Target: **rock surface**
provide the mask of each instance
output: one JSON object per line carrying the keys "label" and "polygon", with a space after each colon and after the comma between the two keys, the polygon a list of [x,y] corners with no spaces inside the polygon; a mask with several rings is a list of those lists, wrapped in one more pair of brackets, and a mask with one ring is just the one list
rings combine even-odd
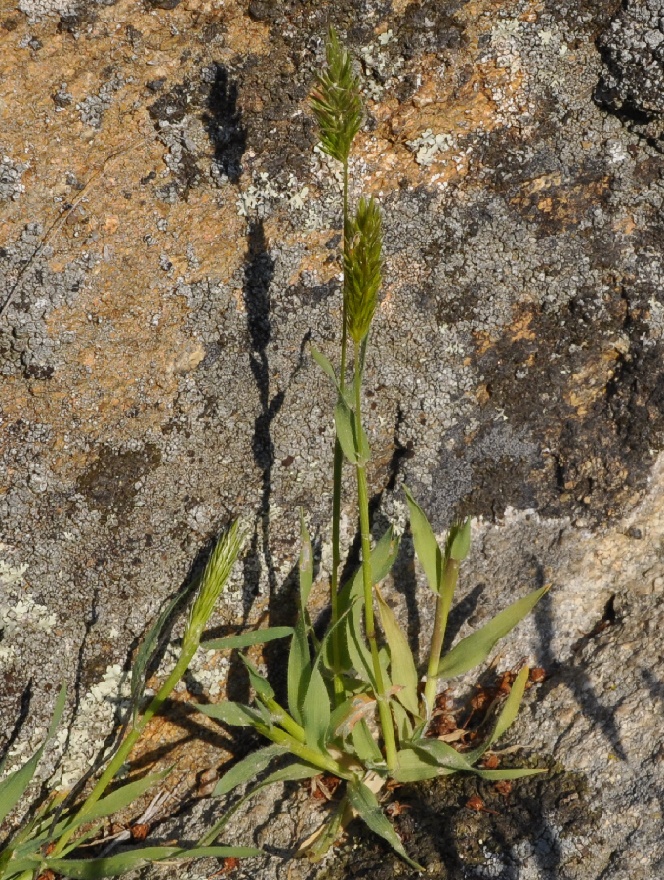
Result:
{"label": "rock surface", "polygon": [[[13,719],[30,703],[12,750],[17,757],[41,740],[59,681],[69,682],[75,718],[60,778],[67,784],[88,767],[110,727],[123,674],[145,626],[229,519],[242,514],[256,523],[250,552],[219,610],[219,625],[289,617],[287,579],[297,555],[297,507],[303,506],[327,553],[332,438],[331,393],[307,352],[310,338],[333,358],[338,334],[338,185],[317,144],[307,101],[330,22],[342,32],[363,73],[368,112],[353,160],[354,189],[379,196],[384,209],[386,278],[367,371],[377,534],[386,519],[404,520],[400,482],[407,481],[441,532],[458,510],[478,518],[473,557],[465,569],[455,627],[476,625],[520,592],[551,581],[551,598],[507,643],[504,664],[527,656],[551,673],[513,735],[523,747],[559,762],[562,796],[525,788],[504,805],[521,818],[512,838],[486,814],[468,817],[448,799],[443,850],[421,838],[435,877],[634,879],[662,874],[662,613],[664,336],[660,45],[664,39],[660,3],[406,0],[109,2],[90,0],[21,0],[0,14],[0,630],[0,717]],[[238,745],[175,714],[155,725],[140,760],[180,756],[173,794],[186,805],[202,769],[221,764]],[[241,867],[237,876],[330,877],[354,864],[409,875],[371,843],[317,869],[286,860]],[[405,547],[391,596],[421,645],[432,612],[422,583],[417,611],[412,556]],[[217,698],[228,672],[229,662],[202,656],[186,686]],[[262,808],[280,816],[259,833],[287,850],[300,830],[279,799]],[[487,844],[471,867],[460,858],[475,830]],[[573,786],[585,809],[556,813]],[[528,797],[544,805],[536,817],[523,805]],[[184,834],[196,836],[193,814]]]}

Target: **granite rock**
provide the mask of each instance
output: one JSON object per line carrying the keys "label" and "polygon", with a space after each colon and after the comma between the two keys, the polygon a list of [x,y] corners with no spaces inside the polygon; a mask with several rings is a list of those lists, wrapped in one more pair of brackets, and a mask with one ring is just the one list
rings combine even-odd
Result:
{"label": "granite rock", "polygon": [[[308,100],[330,23],[339,28],[362,72],[368,114],[353,157],[353,192],[377,195],[384,209],[386,276],[367,369],[375,532],[405,516],[400,484],[407,481],[441,533],[456,512],[476,517],[475,550],[465,572],[454,626],[462,633],[521,592],[551,581],[551,597],[505,646],[504,664],[527,657],[551,672],[514,733],[524,750],[552,757],[559,779],[530,839],[524,831],[503,844],[485,815],[474,817],[487,846],[473,873],[438,854],[453,876],[623,880],[661,874],[661,729],[662,451],[664,431],[664,330],[659,9],[656,3],[453,0],[285,0],[279,4],[233,0],[187,0],[165,3],[24,0],[0,17],[0,621],[0,718],[22,720],[0,732],[15,761],[41,739],[60,680],[70,684],[71,747],[55,778],[68,783],[95,758],[124,695],[122,680],[145,625],[201,561],[224,523],[240,514],[254,523],[250,551],[221,603],[215,625],[291,620],[289,576],[297,558],[298,506],[320,540],[322,573],[328,557],[333,394],[308,354],[309,340],[334,358],[340,317],[338,177],[318,150]],[[182,744],[183,719],[175,712],[157,723],[137,760],[180,760],[171,786],[190,821],[179,829],[188,838],[213,808],[206,800],[189,807],[201,771],[220,765],[242,746],[211,730]],[[431,606],[405,544],[389,594],[416,645],[430,623]],[[232,661],[201,655],[181,693],[223,693],[238,672]],[[265,799],[262,838],[289,852],[301,828],[279,799]],[[276,860],[239,869],[265,878],[336,870]],[[584,808],[556,817],[557,806],[576,792]],[[57,766],[64,738],[45,760],[46,772]],[[352,546],[356,527],[347,515],[344,540]],[[546,798],[540,789],[524,791],[531,802]]]}

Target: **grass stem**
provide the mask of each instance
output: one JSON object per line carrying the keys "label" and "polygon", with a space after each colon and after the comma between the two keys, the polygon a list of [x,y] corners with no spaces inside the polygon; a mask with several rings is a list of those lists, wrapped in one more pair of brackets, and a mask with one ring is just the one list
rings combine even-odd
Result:
{"label": "grass stem", "polygon": [[444,563],[441,586],[437,596],[433,629],[424,695],[426,710],[430,717],[433,708],[437,690],[437,675],[451,602],[457,585],[460,564],[459,560],[447,556]]}
{"label": "grass stem", "polygon": [[[394,770],[396,763],[396,747],[393,722],[386,694],[383,676],[379,658],[376,635],[373,602],[373,586],[370,556],[371,548],[367,478],[364,464],[358,463],[356,467],[358,490],[358,504],[360,521],[366,638],[369,642],[376,688],[376,695],[388,769]],[[360,344],[355,342],[355,414],[358,436],[361,431],[361,389]]]}
{"label": "grass stem", "polygon": [[[341,612],[339,605],[339,571],[341,559],[340,540],[341,498],[341,489],[344,457],[342,448],[338,438],[335,438],[333,480],[332,543],[332,569],[330,585],[330,594],[332,627],[338,622]],[[345,695],[344,686],[339,673],[341,659],[341,632],[336,628],[332,635],[332,653],[334,670],[333,687],[336,706],[340,705]],[[340,389],[342,393],[345,389],[347,354],[347,326],[345,293],[342,289],[342,330],[340,380]],[[345,253],[346,229],[348,221],[348,199],[349,179],[348,158],[343,164],[343,206],[342,229],[342,253]]]}

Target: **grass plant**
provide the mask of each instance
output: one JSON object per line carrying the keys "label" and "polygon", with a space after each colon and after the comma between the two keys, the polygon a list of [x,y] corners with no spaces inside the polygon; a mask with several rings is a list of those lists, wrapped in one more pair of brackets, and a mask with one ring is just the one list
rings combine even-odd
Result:
{"label": "grass plant", "polygon": [[[54,793],[40,806],[35,806],[34,813],[0,844],[0,880],[51,880],[56,876],[93,880],[120,875],[150,862],[208,856],[223,858],[255,855],[261,852],[254,847],[199,847],[159,846],[134,847],[124,852],[96,858],[83,858],[81,846],[96,841],[105,819],[138,801],[145,793],[165,779],[169,770],[149,774],[140,779],[116,786],[117,775],[150,722],[163,708],[171,693],[186,671],[199,645],[202,633],[241,549],[244,535],[236,522],[219,541],[202,575],[189,617],[175,667],[144,709],[140,709],[144,695],[146,674],[164,628],[176,608],[186,597],[181,593],[164,609],[149,631],[136,658],[132,672],[131,719],[126,733],[108,760],[100,777],[81,802],[68,803],[67,793]],[[65,708],[66,692],[64,686],[58,695],[52,720],[44,742],[30,759],[0,781],[0,824],[22,800],[32,781],[47,744],[54,736]],[[0,776],[4,767],[6,759],[0,763]]]}
{"label": "grass plant", "polygon": [[[530,670],[524,666],[515,677],[509,693],[493,718],[493,728],[478,745],[458,747],[433,734],[431,725],[439,683],[479,666],[488,658],[497,641],[514,628],[546,592],[547,587],[535,590],[506,608],[484,626],[442,654],[447,623],[461,564],[470,551],[471,526],[468,518],[453,522],[443,546],[439,545],[427,517],[410,492],[405,488],[415,552],[437,601],[428,657],[422,671],[392,610],[379,588],[397,556],[399,540],[391,528],[372,547],[366,467],[372,457],[362,416],[362,383],[371,326],[377,308],[382,270],[381,212],[375,199],[361,197],[352,211],[349,204],[349,157],[362,117],[361,87],[348,54],[332,29],[327,40],[326,68],[320,75],[310,104],[319,126],[321,149],[342,166],[342,224],[343,303],[339,370],[315,347],[311,354],[333,385],[336,434],[333,466],[332,567],[330,578],[331,623],[321,640],[316,637],[306,605],[313,583],[312,542],[301,516],[299,615],[294,627],[263,630],[262,641],[290,637],[286,708],[277,703],[272,685],[242,653],[254,694],[251,706],[229,701],[198,707],[203,713],[227,725],[253,728],[271,743],[237,763],[221,779],[213,793],[220,797],[257,778],[277,759],[281,764],[241,797],[201,839],[200,845],[213,845],[234,812],[245,800],[272,783],[330,774],[342,782],[332,814],[303,847],[316,859],[326,852],[352,817],[358,816],[415,868],[422,868],[409,857],[376,797],[388,785],[464,772],[495,780],[512,779],[540,772],[532,769],[489,769],[480,764],[487,751],[515,720]],[[361,542],[361,566],[348,583],[339,584],[342,468],[346,463],[355,470],[357,489],[356,506]],[[242,648],[244,636],[206,642],[204,648],[222,650]],[[253,633],[250,641],[254,645],[262,636]]]}

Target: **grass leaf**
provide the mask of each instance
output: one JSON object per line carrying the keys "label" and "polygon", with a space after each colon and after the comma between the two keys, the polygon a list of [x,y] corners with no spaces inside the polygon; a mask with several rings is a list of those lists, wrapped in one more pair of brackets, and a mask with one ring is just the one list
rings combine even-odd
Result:
{"label": "grass leaf", "polygon": [[404,783],[428,780],[443,775],[450,775],[456,771],[442,769],[427,753],[419,753],[411,748],[404,748],[397,753],[397,766],[392,775],[396,782]]}
{"label": "grass leaf", "polygon": [[491,652],[497,641],[506,635],[525,617],[548,590],[550,586],[545,586],[516,601],[497,615],[487,624],[477,631],[458,642],[441,660],[438,670],[438,677],[449,678],[462,674],[483,663]]}
{"label": "grass leaf", "polygon": [[301,540],[302,546],[300,554],[299,567],[299,581],[300,591],[299,595],[300,605],[300,613],[304,617],[306,612],[306,608],[313,581],[313,549],[309,533],[304,518],[303,512],[300,510],[301,530]]}
{"label": "grass leaf", "polygon": [[56,701],[54,712],[46,737],[43,743],[29,760],[0,783],[0,823],[4,819],[19,801],[30,784],[48,742],[53,737],[61,719],[64,710],[66,699],[66,687],[62,686]]}
{"label": "grass leaf", "polygon": [[391,700],[391,708],[394,719],[398,740],[404,742],[411,739],[415,728],[410,716],[401,703],[397,700]]}
{"label": "grass leaf", "polygon": [[66,830],[79,827],[83,822],[87,823],[98,819],[107,817],[127,807],[139,798],[154,785],[166,778],[171,771],[171,767],[156,773],[150,774],[140,779],[121,786],[114,791],[102,798],[87,812],[79,819],[76,811],[70,819],[65,821],[61,829],[55,829],[61,834]]}
{"label": "grass leaf", "polygon": [[320,775],[320,769],[303,761],[298,760],[273,772],[244,795],[205,833],[199,842],[199,846],[207,846],[216,840],[229,820],[238,809],[261,790],[273,784],[289,781],[296,781]]}
{"label": "grass leaf", "polygon": [[546,768],[533,769],[531,768],[514,768],[512,769],[503,769],[491,770],[475,769],[473,773],[484,779],[496,781],[501,780],[511,780],[548,772]]}
{"label": "grass leaf", "polygon": [[248,755],[233,766],[221,777],[213,792],[213,797],[221,797],[243,783],[256,778],[269,764],[275,758],[288,752],[286,747],[273,744]]}
{"label": "grass leaf", "polygon": [[300,589],[299,593],[300,611],[290,646],[287,671],[287,684],[288,706],[291,715],[298,724],[302,725],[303,721],[301,709],[306,687],[311,673],[311,662],[308,638],[308,631],[306,611],[306,605],[313,582],[313,550],[310,537],[302,513],[301,516],[301,539],[302,545],[299,566]]}
{"label": "grass leaf", "polygon": [[312,357],[327,376],[331,379],[336,389],[340,388],[334,368],[330,362],[315,346],[311,345],[310,348]]}
{"label": "grass leaf", "polygon": [[351,668],[362,681],[369,683],[374,691],[376,687],[374,678],[372,658],[368,647],[362,635],[362,618],[363,610],[362,603],[358,601],[353,603],[346,621],[346,632],[347,636],[344,645]]}
{"label": "grass leaf", "polygon": [[257,696],[264,701],[268,701],[274,698],[274,691],[266,678],[262,675],[251,661],[245,655],[239,654],[248,672],[250,683]]}
{"label": "grass leaf", "polygon": [[325,750],[325,739],[331,714],[330,701],[330,696],[320,669],[320,665],[317,661],[311,670],[302,704],[302,725],[305,731],[307,744],[317,746]]}
{"label": "grass leaf", "polygon": [[248,727],[252,726],[258,728],[263,727],[265,723],[261,715],[255,710],[241,703],[232,701],[225,701],[215,704],[194,704],[195,708],[207,716],[231,726]]}
{"label": "grass leaf", "polygon": [[322,673],[322,666],[331,667],[332,660],[331,656],[334,634],[338,631],[344,632],[351,609],[349,607],[340,617],[333,626],[329,626],[318,649],[306,687],[302,708],[303,726],[307,734],[307,742],[318,746],[325,752],[332,710],[329,691]]}
{"label": "grass leaf", "polygon": [[400,839],[389,821],[382,811],[377,799],[371,790],[360,781],[357,780],[348,784],[348,798],[351,806],[370,829],[381,837],[412,867],[418,871],[424,871],[424,868],[410,858],[407,854]]}
{"label": "grass leaf", "polygon": [[424,571],[431,590],[437,595],[440,590],[442,576],[443,556],[431,526],[424,512],[414,499],[409,489],[404,485],[410,516],[410,523],[416,555]]}
{"label": "grass leaf", "polygon": [[245,633],[221,638],[202,643],[201,647],[205,650],[239,649],[252,646],[258,644],[264,644],[278,639],[285,638],[292,635],[294,631],[292,627],[285,626],[267,628]]}
{"label": "grass leaf", "polygon": [[375,740],[370,731],[365,718],[361,718],[351,729],[350,736],[355,753],[362,763],[366,765],[378,764],[384,764],[384,758]]}
{"label": "grass leaf", "polygon": [[401,688],[396,694],[396,699],[410,712],[416,717],[419,716],[418,685],[418,675],[414,659],[407,640],[392,610],[385,601],[380,591],[376,585],[375,590],[381,622],[390,651],[392,684]]}
{"label": "grass leaf", "polygon": [[290,647],[287,670],[287,688],[289,713],[300,726],[303,722],[301,708],[302,699],[311,671],[311,666],[306,624],[304,616],[300,615],[296,624]]}
{"label": "grass leaf", "polygon": [[[399,537],[395,534],[392,526],[390,526],[371,550],[370,559],[372,575],[372,581],[374,585],[380,583],[389,573],[398,554],[400,541]],[[362,568],[359,567],[351,580],[346,583],[340,592],[339,599],[340,607],[345,610],[354,598],[363,599],[363,579]]]}
{"label": "grass leaf", "polygon": [[311,862],[317,862],[321,860],[335,843],[345,825],[350,806],[345,796],[338,804],[331,818],[313,835],[306,840],[297,854],[306,854]]}
{"label": "grass leaf", "polygon": [[100,878],[118,876],[151,863],[168,859],[188,859],[212,857],[217,858],[245,858],[263,855],[263,851],[254,847],[232,847],[228,846],[183,848],[167,846],[157,846],[128,851],[104,858],[86,859],[45,859],[44,864],[53,871],[75,880],[100,880]]}
{"label": "grass leaf", "polygon": [[493,730],[489,738],[479,747],[470,752],[466,756],[471,763],[475,763],[494,742],[500,738],[515,721],[519,710],[520,704],[528,679],[529,671],[528,667],[523,667],[519,672],[511,687],[510,692],[500,712]]}
{"label": "grass leaf", "polygon": [[466,559],[470,550],[471,538],[471,519],[468,517],[463,520],[454,522],[450,528],[446,545],[446,556],[459,562]]}
{"label": "grass leaf", "polygon": [[359,460],[358,451],[355,434],[353,413],[345,400],[341,397],[336,404],[334,413],[335,419],[336,433],[345,456],[351,464],[357,464]]}
{"label": "grass leaf", "polygon": [[413,749],[419,753],[424,754],[431,758],[437,765],[456,772],[461,771],[472,771],[472,766],[467,755],[461,754],[448,744],[438,739],[423,739],[411,744]]}

